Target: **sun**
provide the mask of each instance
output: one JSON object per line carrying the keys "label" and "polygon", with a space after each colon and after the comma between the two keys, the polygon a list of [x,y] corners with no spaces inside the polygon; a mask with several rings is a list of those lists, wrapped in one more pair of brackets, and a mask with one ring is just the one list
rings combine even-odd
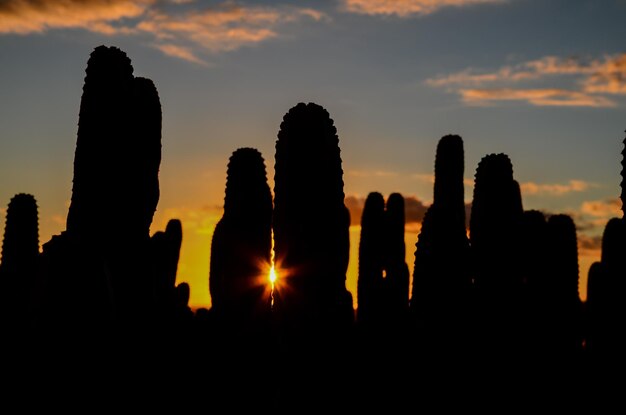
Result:
{"label": "sun", "polygon": [[272,285],[273,286],[277,278],[276,270],[275,269],[274,265],[272,265],[269,272],[269,279]]}

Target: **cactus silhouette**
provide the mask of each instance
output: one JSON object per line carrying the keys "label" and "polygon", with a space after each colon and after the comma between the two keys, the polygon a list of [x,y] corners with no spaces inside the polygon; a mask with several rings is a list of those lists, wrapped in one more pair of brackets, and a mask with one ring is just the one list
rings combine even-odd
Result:
{"label": "cactus silhouette", "polygon": [[[97,321],[101,324],[128,322],[128,328],[153,317],[156,302],[152,269],[150,262],[149,230],[159,197],[158,175],[161,158],[161,106],[155,86],[151,80],[133,76],[133,68],[126,53],[115,47],[98,46],[93,50],[88,61],[80,105],[71,202],[67,219],[66,231],[44,244],[45,267],[41,275],[42,317],[51,325],[63,324],[68,328],[72,325],[82,327]],[[85,310],[87,322],[81,320],[76,310]]]}
{"label": "cactus silhouette", "polygon": [[488,154],[481,159],[476,170],[474,191],[470,221],[470,239],[472,254],[477,312],[477,346],[484,352],[514,353],[514,349],[520,347],[521,335],[521,315],[523,296],[523,274],[520,256],[521,227],[523,216],[523,209],[519,184],[514,180],[512,163],[506,154]]}
{"label": "cactus silhouette", "polygon": [[582,305],[579,294],[579,269],[576,227],[571,217],[564,214],[551,215],[547,222],[547,244],[550,250],[547,263],[547,277],[543,282],[541,291],[544,301],[542,301],[544,311],[541,321],[544,325],[542,340],[544,350],[552,356],[571,357],[582,351],[583,342],[582,335]]}
{"label": "cactus silhouette", "polygon": [[356,315],[358,324],[363,327],[380,325],[383,321],[384,293],[384,274],[386,266],[384,255],[386,241],[385,214],[385,202],[381,193],[371,191],[366,198],[361,219],[361,230],[359,247],[357,291],[358,306]]}
{"label": "cactus silhouette", "polygon": [[599,360],[612,359],[623,359],[626,346],[623,334],[623,328],[626,323],[626,306],[623,300],[623,293],[626,288],[626,259],[623,254],[626,249],[626,224],[622,218],[612,218],[606,224],[603,235],[601,261],[593,265],[589,272],[588,283],[587,305],[586,310],[588,314],[587,347],[594,357]]}
{"label": "cactus silhouette", "polygon": [[180,219],[170,219],[167,224],[165,231],[158,231],[151,238],[151,249],[152,261],[154,268],[154,287],[158,310],[164,320],[170,322],[177,316],[176,282],[178,265],[182,240],[182,225]]}
{"label": "cactus silhouette", "polygon": [[16,329],[26,328],[30,321],[29,309],[37,271],[39,249],[38,206],[35,198],[32,194],[18,193],[10,200],[7,210],[0,268],[0,319],[3,327],[10,327]]}
{"label": "cactus silhouette", "polygon": [[406,262],[405,231],[405,206],[404,197],[399,193],[391,193],[386,203],[385,220],[385,230],[383,250],[384,256],[384,266],[386,271],[385,282],[385,299],[384,310],[387,322],[391,325],[396,323],[402,325],[408,316],[409,302],[410,279],[409,270]]}
{"label": "cactus silhouette", "polygon": [[346,289],[346,275],[349,258],[349,235],[350,215],[344,203],[343,176],[337,130],[327,110],[314,103],[299,103],[288,111],[283,118],[276,143],[275,174],[274,234],[276,259],[287,274],[276,287],[275,310],[281,325],[287,329],[345,327],[354,321],[354,312],[351,293]]}
{"label": "cactus silhouette", "polygon": [[[446,135],[439,140],[435,160],[435,177],[433,202],[426,212],[416,246],[413,280],[413,289],[411,295],[411,311],[419,327],[429,332],[428,338],[432,340],[436,338],[441,339],[441,343],[459,345],[460,338],[451,343],[449,338],[444,339],[443,332],[464,337],[462,331],[468,329],[472,283],[470,271],[469,243],[466,228],[464,194],[464,153],[462,137],[455,135]],[[443,331],[438,334],[433,331]]]}
{"label": "cactus silhouette", "polygon": [[228,164],[223,215],[216,227],[212,240],[209,285],[212,302],[211,310],[219,324],[227,329],[244,334],[266,328],[271,314],[271,289],[269,279],[272,243],[272,196],[267,180],[265,162],[260,152],[253,148],[240,148],[232,153]]}

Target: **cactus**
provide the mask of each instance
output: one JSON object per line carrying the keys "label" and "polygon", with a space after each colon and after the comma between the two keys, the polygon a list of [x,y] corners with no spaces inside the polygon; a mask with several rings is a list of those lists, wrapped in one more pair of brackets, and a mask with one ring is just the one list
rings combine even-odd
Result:
{"label": "cactus", "polygon": [[228,165],[224,204],[224,213],[217,225],[212,239],[209,285],[212,302],[212,310],[219,321],[224,327],[241,332],[260,329],[267,323],[271,312],[271,302],[269,276],[272,242],[271,226],[272,214],[272,196],[267,180],[264,159],[258,150],[251,148],[240,148],[232,153]]}
{"label": "cactus", "polygon": [[361,219],[361,229],[359,249],[359,258],[357,288],[358,309],[356,315],[356,322],[361,326],[368,326],[380,324],[383,307],[384,272],[386,267],[384,253],[386,241],[385,216],[385,202],[381,193],[371,191],[366,198]]}
{"label": "cactus", "polygon": [[286,327],[300,328],[307,327],[344,328],[353,322],[354,314],[352,297],[345,284],[349,255],[349,235],[350,215],[344,203],[343,176],[337,130],[327,110],[314,103],[299,103],[288,111],[283,118],[276,142],[274,232],[276,259],[290,274],[284,281],[289,287],[277,286],[276,310]]}
{"label": "cactus", "polygon": [[547,352],[569,356],[582,351],[582,305],[579,294],[579,276],[578,253],[576,229],[574,222],[570,216],[563,214],[551,215],[547,222],[548,237],[547,244],[549,249],[547,277],[543,285],[544,300],[544,313],[542,321],[545,325],[543,342]]}
{"label": "cactus", "polygon": [[524,316],[523,309],[524,288],[520,244],[522,237],[521,227],[523,216],[523,210],[519,185],[514,179],[511,161],[506,154],[488,154],[481,159],[476,170],[474,191],[470,221],[470,240],[472,252],[474,279],[474,290],[476,309],[475,330],[477,352],[493,357],[492,352],[496,351],[501,354],[519,353],[525,339],[522,329]]}
{"label": "cactus", "polygon": [[[513,170],[511,162],[507,154],[488,154],[480,161],[476,171],[474,192],[470,222],[470,239],[476,267],[475,281],[478,288],[487,290],[516,289],[521,285],[521,277],[519,273],[519,233],[523,213],[519,185],[513,178]],[[495,291],[493,295],[500,295]]]}
{"label": "cactus", "polygon": [[[453,332],[460,333],[464,325],[463,318],[468,317],[471,286],[469,247],[465,222],[464,183],[464,153],[462,137],[456,135],[446,135],[439,140],[435,161],[434,202],[428,209],[422,222],[422,227],[416,244],[412,292],[410,304],[412,313],[418,324],[426,330],[439,330],[454,324]],[[433,333],[433,337],[442,337]]]}
{"label": "cactus", "polygon": [[626,249],[626,222],[621,218],[612,218],[607,223],[604,230],[602,241],[602,251],[600,264],[589,272],[587,310],[589,317],[589,348],[597,358],[622,358],[626,345],[623,334],[623,328],[626,323],[626,306],[623,300],[623,294],[626,289],[626,260],[623,254]]}
{"label": "cactus", "polygon": [[30,194],[19,193],[10,200],[7,211],[0,267],[0,320],[11,327],[22,328],[27,324],[30,317],[28,313],[36,276],[39,252],[38,208],[35,197]]}
{"label": "cactus", "polygon": [[[159,198],[158,174],[161,157],[161,105],[154,83],[146,78],[135,78],[130,60],[124,52],[115,47],[98,46],[93,50],[88,60],[80,106],[71,201],[67,219],[66,231],[43,246],[46,268],[42,272],[42,287],[48,287],[39,295],[47,310],[42,312],[45,321],[55,326],[63,320],[67,328],[73,325],[122,323],[131,329],[153,318],[156,304],[150,262],[150,238],[149,229]],[[88,316],[82,318],[74,315],[76,309],[83,309]],[[98,323],[84,323],[95,319]]]}
{"label": "cactus", "polygon": [[405,220],[404,197],[399,193],[392,193],[388,198],[386,205],[385,218],[385,232],[383,249],[384,255],[384,266],[386,271],[385,282],[385,306],[386,320],[391,324],[402,324],[408,311],[409,305],[409,295],[410,279],[408,267],[405,258],[406,253],[405,244]]}
{"label": "cactus", "polygon": [[170,219],[167,224],[165,231],[158,231],[152,236],[150,241],[151,247],[151,253],[153,266],[155,294],[157,303],[158,311],[165,320],[169,319],[175,314],[176,306],[175,295],[177,271],[182,241],[182,225],[179,219]]}

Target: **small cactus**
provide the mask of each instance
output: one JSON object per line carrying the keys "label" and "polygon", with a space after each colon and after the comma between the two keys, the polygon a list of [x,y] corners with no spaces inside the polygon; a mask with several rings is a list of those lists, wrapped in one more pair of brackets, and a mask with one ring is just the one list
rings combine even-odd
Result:
{"label": "small cactus", "polygon": [[31,318],[28,314],[37,271],[39,252],[38,208],[35,197],[30,194],[21,193],[16,195],[10,200],[7,211],[0,267],[0,320],[9,326],[17,328],[25,328]]}

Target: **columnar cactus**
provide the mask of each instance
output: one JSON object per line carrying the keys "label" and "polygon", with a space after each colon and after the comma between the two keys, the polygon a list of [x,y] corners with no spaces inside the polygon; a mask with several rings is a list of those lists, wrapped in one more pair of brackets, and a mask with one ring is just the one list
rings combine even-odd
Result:
{"label": "columnar cactus", "polygon": [[246,332],[262,328],[269,320],[271,309],[271,289],[269,277],[272,243],[272,196],[267,180],[264,158],[258,150],[251,148],[239,148],[231,155],[228,166],[223,215],[216,227],[212,240],[209,285],[212,302],[212,310],[220,323],[224,324],[226,328]]}
{"label": "columnar cactus", "polygon": [[581,351],[583,346],[582,331],[582,305],[579,293],[579,271],[576,227],[571,217],[565,214],[551,215],[547,222],[549,255],[547,263],[548,269],[548,274],[543,286],[545,312],[542,321],[547,324],[543,340],[547,352],[570,356]]}
{"label": "columnar cactus", "polygon": [[[130,60],[124,52],[115,47],[99,46],[93,50],[88,61],[80,107],[71,202],[65,232],[44,245],[45,267],[42,271],[42,286],[47,288],[40,296],[43,303],[42,316],[49,324],[56,325],[62,322],[68,329],[73,324],[80,327],[117,322],[133,327],[153,317],[156,304],[150,263],[149,242],[149,229],[159,198],[158,174],[161,157],[161,105],[154,83],[148,79],[134,77]],[[80,309],[91,320],[88,325],[75,314]]]}
{"label": "columnar cactus", "polygon": [[626,250],[626,222],[621,218],[612,218],[606,224],[603,236],[601,261],[590,269],[588,283],[587,311],[588,315],[588,336],[587,341],[589,349],[597,358],[617,358],[622,359],[626,344],[623,333],[626,322],[626,306],[623,300],[623,294],[626,289],[626,258],[623,254]]}
{"label": "columnar cactus", "polygon": [[479,338],[475,344],[484,351],[494,348],[502,353],[515,353],[514,349],[521,347],[522,332],[523,276],[520,253],[521,229],[523,210],[519,184],[514,180],[512,164],[508,156],[502,153],[487,155],[480,161],[476,171],[470,225],[470,239],[474,269],[474,282],[477,311],[477,334]]}
{"label": "columnar cactus", "polygon": [[455,326],[454,333],[462,329],[461,319],[468,316],[472,282],[470,273],[469,244],[465,222],[464,183],[464,153],[462,137],[455,135],[446,135],[438,142],[435,165],[434,201],[428,209],[422,222],[422,227],[416,244],[413,283],[410,306],[413,314],[420,326],[431,329]]}
{"label": "columnar cactus", "polygon": [[165,231],[158,231],[152,236],[150,241],[154,278],[154,286],[156,299],[158,306],[158,310],[164,319],[168,320],[174,315],[175,311],[176,300],[175,296],[177,271],[182,241],[182,225],[180,220],[176,219],[170,219],[167,224]]}
{"label": "columnar cactus", "polygon": [[[474,192],[470,222],[470,238],[475,265],[475,282],[478,289],[490,291],[504,289],[517,289],[521,283],[521,275],[519,275],[519,236],[521,222],[523,214],[519,185],[513,178],[513,170],[511,162],[507,154],[488,154],[480,161],[476,171]],[[497,291],[493,295],[500,295]]]}
{"label": "columnar cactus", "polygon": [[39,249],[38,210],[35,198],[30,194],[21,193],[14,196],[9,202],[7,211],[0,267],[0,320],[6,324],[18,328],[28,323],[28,314],[37,269]]}
{"label": "columnar cactus", "polygon": [[385,218],[385,229],[384,244],[382,248],[385,255],[384,260],[385,274],[385,314],[389,323],[397,322],[399,324],[405,320],[409,305],[409,295],[410,279],[409,270],[406,262],[405,231],[405,206],[404,197],[399,193],[392,193],[388,198],[386,205]]}
{"label": "columnar cactus", "polygon": [[71,204],[67,220],[67,231],[80,235],[96,236],[96,229],[104,229],[106,233],[97,235],[98,239],[108,236],[115,239],[119,233],[147,238],[149,234],[149,227],[159,198],[158,174],[161,157],[161,107],[157,91],[152,81],[144,78],[135,78],[130,60],[124,52],[115,47],[98,46],[91,54],[87,67],[80,107]]}
{"label": "columnar cactus", "polygon": [[276,143],[275,168],[275,193],[274,228],[276,260],[288,274],[276,288],[276,310],[286,326],[297,327],[312,326],[344,326],[353,323],[354,314],[352,297],[345,284],[349,255],[349,235],[350,215],[344,203],[343,176],[337,130],[327,110],[314,103],[299,103],[288,111],[283,118]]}
{"label": "columnar cactus", "polygon": [[361,219],[361,230],[359,247],[357,291],[358,306],[356,316],[358,325],[365,327],[379,324],[382,320],[384,289],[384,274],[386,266],[384,255],[386,241],[385,216],[385,200],[380,192],[370,192],[366,198]]}

